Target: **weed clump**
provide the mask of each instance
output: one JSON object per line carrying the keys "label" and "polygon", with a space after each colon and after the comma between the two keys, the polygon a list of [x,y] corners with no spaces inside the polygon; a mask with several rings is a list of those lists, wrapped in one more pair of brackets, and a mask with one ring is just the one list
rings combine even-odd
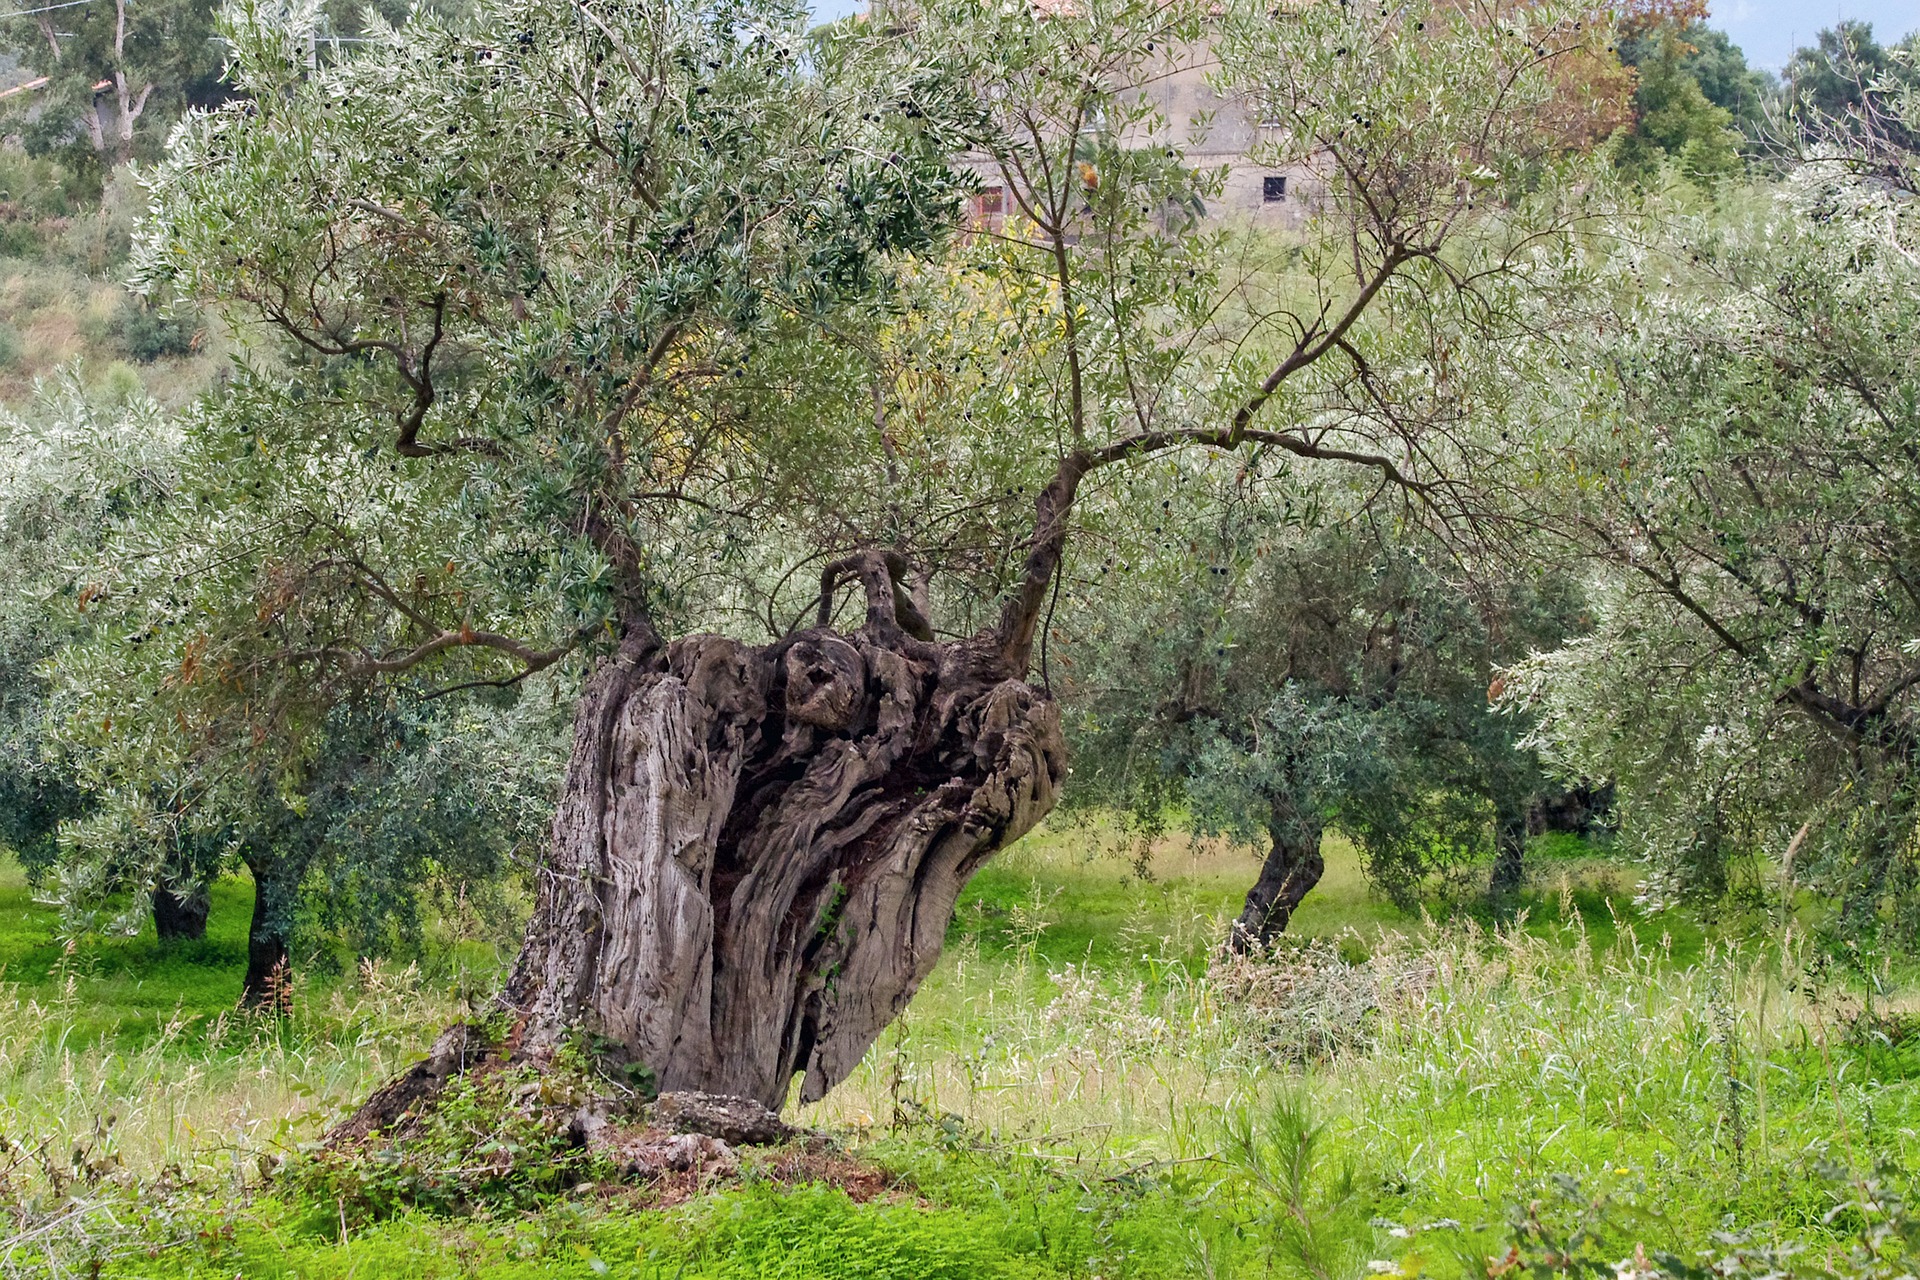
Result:
{"label": "weed clump", "polygon": [[1576,1177],[1556,1174],[1539,1198],[1509,1208],[1506,1253],[1480,1259],[1477,1249],[1467,1251],[1491,1280],[1524,1280],[1528,1277],[1605,1280],[1916,1280],[1920,1275],[1920,1218],[1899,1186],[1899,1172],[1886,1165],[1867,1175],[1824,1159],[1816,1161],[1808,1176],[1830,1204],[1824,1220],[1840,1229],[1840,1236],[1821,1248],[1800,1240],[1772,1239],[1756,1227],[1727,1224],[1706,1248],[1667,1247],[1664,1217],[1627,1197],[1593,1193]]}
{"label": "weed clump", "polygon": [[528,1064],[484,1064],[449,1083],[432,1105],[364,1143],[343,1146],[315,1145],[277,1169],[285,1188],[344,1229],[387,1218],[407,1208],[461,1216],[483,1208],[528,1209],[578,1183],[606,1176],[598,1155],[579,1139],[573,1116],[594,1096],[580,1073],[563,1064],[545,1069]]}
{"label": "weed clump", "polygon": [[1433,974],[1432,966],[1391,950],[1370,958],[1357,958],[1355,950],[1329,938],[1298,940],[1283,937],[1265,952],[1223,955],[1209,968],[1208,978],[1218,999],[1242,1022],[1244,1031],[1278,1060],[1304,1067],[1370,1051],[1383,1004],[1420,1002]]}
{"label": "weed clump", "polygon": [[203,327],[198,313],[190,310],[176,312],[156,307],[140,299],[129,297],[122,301],[114,322],[116,344],[130,357],[139,363],[150,364],[163,358],[183,357],[194,352],[200,344]]}

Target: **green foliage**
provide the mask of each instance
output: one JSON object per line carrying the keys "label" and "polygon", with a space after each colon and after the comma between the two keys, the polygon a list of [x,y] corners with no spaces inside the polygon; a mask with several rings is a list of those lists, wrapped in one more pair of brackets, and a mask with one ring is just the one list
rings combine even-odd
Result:
{"label": "green foliage", "polygon": [[1729,113],[1735,126],[1747,141],[1758,138],[1767,130],[1768,114],[1778,96],[1778,86],[1770,73],[1749,67],[1743,53],[1723,31],[1697,22],[1688,24],[1681,35],[1692,50],[1685,55],[1685,66],[1709,102]]}
{"label": "green foliage", "polygon": [[[1920,88],[1920,68],[1916,68],[1915,57],[1920,51],[1920,31],[1910,32],[1889,47],[1875,39],[1871,23],[1848,19],[1820,32],[1814,44],[1797,50],[1784,71],[1784,81],[1805,130],[1816,137],[1835,131],[1854,140],[1878,130],[1889,114],[1898,114],[1898,98]],[[1920,138],[1911,121],[1894,122],[1894,131],[1910,150]]]}
{"label": "green foliage", "polygon": [[169,312],[139,298],[129,298],[123,304],[115,321],[118,342],[127,355],[142,363],[151,363],[160,358],[184,356],[196,350],[202,337],[203,327],[200,317],[191,309]]}
{"label": "green foliage", "polygon": [[434,1280],[484,1276],[492,1280],[594,1280],[755,1280],[772,1275],[822,1280],[1063,1280],[1101,1275],[1138,1280],[1167,1277],[1179,1259],[1174,1216],[1144,1197],[1068,1187],[1011,1163],[967,1162],[947,1174],[933,1204],[890,1198],[861,1204],[835,1186],[755,1184],[718,1192],[677,1208],[653,1211],[595,1199],[563,1201],[515,1219],[456,1224],[418,1213],[355,1229],[345,1241],[305,1228],[272,1201],[233,1221],[228,1236],[202,1218],[202,1240],[107,1270],[103,1274],[151,1277],[229,1277],[237,1271],[266,1280],[405,1275]]}
{"label": "green foliage", "polygon": [[1363,1187],[1361,1177],[1351,1164],[1337,1165],[1329,1161],[1325,1151],[1329,1134],[1324,1124],[1315,1120],[1301,1095],[1283,1090],[1275,1092],[1260,1109],[1242,1108],[1227,1117],[1223,1158],[1246,1177],[1258,1194],[1253,1223],[1271,1260],[1285,1272],[1317,1280],[1339,1280],[1361,1274],[1374,1241],[1372,1224],[1376,1189]]}
{"label": "green foliage", "polygon": [[547,1197],[609,1172],[569,1131],[574,1113],[593,1093],[580,1063],[564,1056],[549,1067],[484,1066],[451,1082],[424,1115],[401,1126],[398,1132],[349,1150],[322,1147],[295,1157],[281,1173],[287,1193],[310,1205],[315,1230],[344,1232],[411,1208],[450,1214],[535,1208]]}
{"label": "green foliage", "polygon": [[[114,547],[102,565],[109,633],[62,665],[76,699],[75,734],[114,779],[148,778],[213,810],[246,810],[277,790],[291,795],[328,743],[330,716],[376,683],[412,683],[406,697],[452,687],[505,686],[576,651],[606,647],[645,603],[660,621],[723,610],[739,598],[725,571],[761,514],[817,468],[873,452],[844,438],[847,395],[864,406],[856,337],[882,323],[901,260],[936,245],[955,211],[959,182],[945,167],[952,137],[931,124],[944,81],[870,33],[843,32],[815,48],[790,5],[624,9],[613,27],[575,11],[483,7],[466,20],[421,17],[405,32],[383,29],[342,59],[310,68],[302,53],[318,11],[233,10],[234,76],[248,100],[190,120],[153,178],[155,213],[135,258],[145,288],[213,301],[265,321],[282,363],[249,364],[192,415],[179,502]],[[911,118],[885,108],[918,95],[927,105]],[[665,98],[636,51],[672,81]]]}
{"label": "green foliage", "polygon": [[[262,1157],[289,1156],[462,1013],[439,987],[453,956],[434,950],[434,978],[372,966],[344,980],[301,978],[288,1019],[236,1019],[218,955],[155,958],[150,939],[91,941],[67,957],[15,878],[0,896],[0,962],[18,986],[0,990],[0,1110],[8,1134],[41,1137],[68,1190],[56,1196],[37,1162],[15,1168],[0,1210],[34,1236],[15,1257],[22,1271],[43,1245],[69,1270],[146,1277],[637,1276],[752,1274],[770,1240],[788,1241],[822,1275],[856,1263],[1152,1279],[1302,1274],[1279,1240],[1289,1205],[1244,1171],[1226,1136],[1250,1127],[1272,1173],[1314,1128],[1304,1203],[1321,1238],[1420,1275],[1480,1277],[1487,1263],[1459,1264],[1456,1240],[1497,1259],[1508,1245],[1507,1206],[1540,1200],[1554,1219],[1556,1170],[1596,1195],[1658,1207],[1665,1234],[1641,1238],[1682,1258],[1713,1245],[1728,1213],[1757,1247],[1797,1242],[1822,1259],[1854,1230],[1806,1150],[1843,1132],[1863,1165],[1882,1158],[1913,1168],[1920,1093],[1913,1054],[1851,1029],[1860,997],[1842,972],[1756,954],[1701,953],[1684,916],[1638,913],[1626,888],[1573,885],[1564,915],[1551,895],[1527,901],[1527,929],[1494,935],[1375,914],[1351,857],[1333,850],[1322,902],[1302,911],[1302,930],[1366,917],[1367,933],[1339,940],[1338,980],[1308,984],[1295,964],[1272,966],[1261,1010],[1244,1010],[1208,970],[1221,922],[1250,866],[1242,853],[1170,843],[1154,882],[1142,887],[1081,828],[1062,826],[1041,855],[1016,854],[999,899],[1041,904],[1006,946],[1000,917],[964,914],[949,955],[918,997],[897,1044],[883,1043],[844,1089],[798,1118],[830,1129],[876,1173],[839,1190],[794,1187],[777,1154],[747,1159],[746,1186],[711,1186],[675,1208],[594,1175],[593,1190],[534,1191],[538,1170],[444,1213],[405,1208],[340,1229],[341,1201],[256,1182]],[[1372,1005],[1364,1042],[1306,1061],[1278,1058],[1263,1027],[1267,1009],[1304,1022],[1350,1009],[1356,990]],[[246,885],[219,883],[210,947],[230,958],[241,947]],[[1911,977],[1894,971],[1873,1003],[1881,1026],[1912,1002]],[[544,1140],[520,1119],[474,1114],[472,1136],[499,1128],[529,1152]],[[1312,1112],[1291,1127],[1273,1118],[1276,1097],[1312,1097]],[[812,1253],[801,1233],[812,1220],[849,1262]],[[95,1185],[74,1170],[105,1158],[112,1168]],[[1633,1256],[1630,1234],[1606,1260]],[[1744,1125],[1737,1161],[1731,1106]]]}
{"label": "green foliage", "polygon": [[1716,1232],[1712,1244],[1688,1255],[1647,1244],[1665,1234],[1662,1216],[1639,1205],[1633,1195],[1590,1194],[1577,1179],[1563,1176],[1551,1180],[1546,1196],[1511,1210],[1511,1242],[1505,1257],[1486,1257],[1486,1274],[1494,1278],[1529,1275],[1541,1280],[1631,1276],[1635,1280],[1912,1280],[1920,1271],[1920,1226],[1901,1187],[1907,1180],[1902,1171],[1886,1168],[1863,1176],[1834,1161],[1820,1161],[1813,1177],[1830,1204],[1826,1219],[1835,1224],[1842,1239],[1817,1251],[1799,1243],[1771,1242],[1739,1228]]}
{"label": "green foliage", "polygon": [[[1538,354],[1570,373],[1541,368],[1538,405],[1513,423],[1534,447],[1515,458],[1521,506],[1599,567],[1594,635],[1518,665],[1509,703],[1541,717],[1534,741],[1572,771],[1619,780],[1624,837],[1660,867],[1661,889],[1718,901],[1729,891],[1779,914],[1809,889],[1831,906],[1825,927],[1852,946],[1916,943],[1915,782],[1915,599],[1907,589],[1919,529],[1906,476],[1912,445],[1911,406],[1919,386],[1914,153],[1837,144],[1838,149],[1800,163],[1785,182],[1706,217],[1656,205],[1631,224],[1644,247],[1589,260],[1585,287],[1608,321],[1559,327]],[[1657,262],[1661,288],[1645,288]]]}
{"label": "green foliage", "polygon": [[1611,143],[1615,164],[1634,180],[1646,185],[1659,177],[1663,165],[1670,161],[1687,179],[1706,187],[1738,174],[1743,166],[1739,151],[1745,132],[1757,133],[1763,122],[1760,112],[1764,82],[1746,68],[1738,50],[1698,21],[1682,26],[1669,23],[1645,24],[1624,34],[1620,43],[1621,62],[1636,68],[1633,126],[1618,133]]}
{"label": "green foliage", "polygon": [[963,1280],[1050,1280],[1084,1273],[1085,1255],[1075,1256],[1074,1244],[1093,1245],[1085,1225],[1056,1210],[1030,1224],[969,1211],[925,1210],[902,1204],[856,1205],[839,1189],[815,1186],[789,1191],[755,1187],[719,1197],[695,1216],[643,1224],[632,1247],[645,1264],[633,1274],[743,1280],[784,1273],[828,1280]]}
{"label": "green foliage", "polygon": [[[1244,491],[1220,505],[1231,514],[1202,529],[1167,502],[1160,519],[1190,532],[1172,554],[1126,581],[1070,596],[1060,627],[1073,641],[1061,647],[1076,762],[1073,804],[1125,804],[1148,830],[1157,829],[1169,802],[1185,805],[1196,829],[1244,840],[1318,844],[1322,827],[1337,827],[1364,849],[1371,882],[1405,905],[1428,876],[1486,859],[1501,823],[1516,825],[1543,779],[1530,757],[1517,749],[1517,725],[1487,714],[1487,689],[1501,663],[1554,645],[1579,626],[1580,602],[1570,583],[1551,579],[1470,582],[1437,541],[1345,506],[1351,499],[1336,486],[1300,490],[1282,485],[1275,500],[1264,502]],[[1204,575],[1185,572],[1190,556],[1209,565]]]}
{"label": "green foliage", "polygon": [[77,580],[72,566],[92,557],[117,526],[162,500],[173,480],[178,433],[153,402],[142,397],[124,405],[101,404],[88,396],[72,370],[46,389],[29,411],[0,418],[0,763],[0,838],[38,873],[52,864],[57,824],[83,807],[72,763],[60,759],[52,740],[47,685],[39,663],[86,632],[86,582]]}
{"label": "green foliage", "polygon": [[53,228],[83,208],[91,194],[89,184],[68,167],[48,158],[11,150],[0,154],[0,255],[9,258],[37,258],[47,253],[53,239]]}
{"label": "green foliage", "polygon": [[112,4],[90,4],[7,24],[0,31],[0,44],[30,79],[46,78],[49,83],[13,95],[5,105],[29,154],[55,157],[98,187],[115,163],[156,153],[174,122],[191,106],[204,104],[220,97],[221,53],[215,40],[213,0],[157,0],[131,4],[118,0]]}

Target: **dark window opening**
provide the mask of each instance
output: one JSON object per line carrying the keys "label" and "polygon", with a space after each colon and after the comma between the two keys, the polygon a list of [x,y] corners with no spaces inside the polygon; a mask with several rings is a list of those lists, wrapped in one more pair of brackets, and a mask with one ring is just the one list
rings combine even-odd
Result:
{"label": "dark window opening", "polygon": [[1287,177],[1283,175],[1269,175],[1263,177],[1263,201],[1268,203],[1284,201],[1287,195]]}

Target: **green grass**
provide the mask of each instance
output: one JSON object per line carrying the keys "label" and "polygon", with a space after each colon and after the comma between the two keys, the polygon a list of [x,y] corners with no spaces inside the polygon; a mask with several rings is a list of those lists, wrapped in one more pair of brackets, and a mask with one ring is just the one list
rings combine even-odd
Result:
{"label": "green grass", "polygon": [[252,892],[250,882],[230,878],[212,885],[212,908],[206,937],[200,940],[162,944],[149,928],[138,937],[95,943],[69,952],[57,936],[58,910],[36,899],[17,863],[0,864],[0,983],[13,984],[23,996],[44,1001],[58,999],[69,975],[78,984],[71,1035],[85,1041],[107,1036],[123,1047],[138,1047],[176,1015],[209,1020],[234,1007],[246,959]]}
{"label": "green grass", "polygon": [[1112,1195],[1004,1169],[996,1182],[971,1176],[964,1187],[946,1187],[941,1205],[902,1195],[858,1204],[839,1188],[811,1183],[788,1189],[764,1183],[724,1190],[681,1205],[650,1210],[589,1195],[563,1199],[536,1213],[485,1222],[406,1214],[343,1237],[318,1217],[288,1213],[278,1203],[199,1225],[215,1238],[200,1248],[138,1257],[116,1274],[220,1280],[330,1280],[364,1276],[541,1278],[613,1276],[642,1280],[761,1280],[778,1276],[820,1280],[1065,1280],[1088,1275],[1090,1262],[1113,1278],[1175,1275],[1181,1259],[1167,1244],[1179,1205],[1119,1202]]}
{"label": "green grass", "polygon": [[1845,1235],[1829,1160],[1859,1172],[1883,1162],[1907,1180],[1920,1164],[1920,998],[1888,967],[1868,1021],[1859,989],[1795,939],[1741,938],[1633,907],[1634,876],[1588,848],[1544,850],[1519,926],[1491,930],[1460,896],[1409,913],[1368,892],[1351,846],[1329,840],[1327,877],[1298,914],[1295,932],[1319,943],[1270,963],[1221,965],[1216,945],[1256,867],[1250,850],[1167,838],[1142,857],[1110,826],[1060,822],[988,866],[968,889],[937,971],[847,1084],[800,1114],[894,1184],[863,1204],[833,1185],[771,1183],[749,1158],[745,1183],[679,1187],[684,1203],[605,1185],[452,1215],[410,1210],[376,1223],[261,1180],[261,1158],[289,1156],[418,1051],[459,1008],[448,965],[379,965],[299,982],[290,1020],[250,1019],[233,1013],[251,896],[244,880],[219,883],[206,941],[163,949],[148,935],[65,950],[16,872],[0,879],[0,1133],[45,1154],[17,1160],[0,1200],[35,1242],[0,1254],[0,1275],[19,1273],[44,1248],[80,1274],[203,1277],[1039,1277],[1307,1276],[1359,1280],[1371,1260],[1390,1259],[1407,1275],[1470,1276],[1459,1256],[1504,1251],[1511,1205],[1579,1218],[1601,1196],[1632,1214],[1603,1247],[1702,1248],[1725,1221],[1827,1252]]}

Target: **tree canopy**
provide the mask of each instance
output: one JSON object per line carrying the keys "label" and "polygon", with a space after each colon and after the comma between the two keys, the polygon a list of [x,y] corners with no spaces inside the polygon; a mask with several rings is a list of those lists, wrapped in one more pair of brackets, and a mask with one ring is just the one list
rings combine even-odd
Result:
{"label": "tree canopy", "polygon": [[1763,865],[1839,904],[1840,926],[1858,939],[1885,933],[1913,942],[1915,725],[1913,439],[1916,386],[1915,173],[1910,151],[1903,167],[1860,166],[1856,135],[1841,127],[1830,150],[1799,163],[1785,181],[1743,206],[1710,217],[1654,207],[1589,286],[1603,305],[1554,352],[1576,376],[1545,380],[1526,490],[1539,518],[1602,567],[1595,634],[1522,664],[1512,697],[1544,714],[1535,740],[1581,770],[1620,780],[1628,828],[1680,888],[1718,895],[1733,880],[1764,887]]}

